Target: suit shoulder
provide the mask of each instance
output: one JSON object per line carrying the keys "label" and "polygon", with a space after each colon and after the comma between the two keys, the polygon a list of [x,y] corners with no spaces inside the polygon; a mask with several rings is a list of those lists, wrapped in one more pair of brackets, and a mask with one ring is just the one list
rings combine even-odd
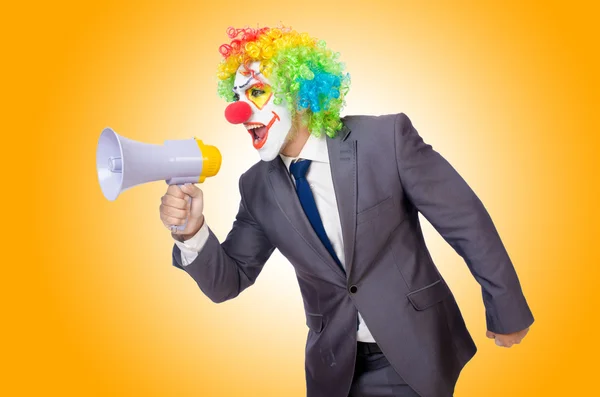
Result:
{"label": "suit shoulder", "polygon": [[397,114],[373,115],[349,115],[342,118],[342,122],[351,130],[356,139],[359,139],[365,135],[393,133],[397,121],[407,116],[403,113],[395,113]]}
{"label": "suit shoulder", "polygon": [[260,180],[261,176],[267,173],[270,162],[263,161],[259,160],[248,169],[240,176],[240,188],[242,185],[248,183],[242,181],[251,181],[255,182]]}

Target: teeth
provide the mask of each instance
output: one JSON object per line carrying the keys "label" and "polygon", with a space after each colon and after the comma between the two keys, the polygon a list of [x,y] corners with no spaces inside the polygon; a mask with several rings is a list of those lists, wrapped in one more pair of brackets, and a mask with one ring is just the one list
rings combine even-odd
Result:
{"label": "teeth", "polygon": [[262,125],[249,125],[245,127],[248,129],[246,130],[248,130],[259,128],[264,126]]}

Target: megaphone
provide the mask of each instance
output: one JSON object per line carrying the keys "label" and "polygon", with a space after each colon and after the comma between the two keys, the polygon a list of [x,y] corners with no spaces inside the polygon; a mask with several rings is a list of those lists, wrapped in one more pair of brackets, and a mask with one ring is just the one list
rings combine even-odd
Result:
{"label": "megaphone", "polygon": [[[137,185],[153,181],[164,180],[170,185],[176,184],[181,185],[188,183],[202,183],[208,177],[216,175],[220,168],[222,157],[216,146],[206,145],[200,140],[195,138],[182,140],[166,140],[163,145],[148,144],[128,139],[120,136],[110,128],[105,128],[100,135],[96,155],[96,162],[98,178],[102,192],[108,201],[113,201],[124,191]],[[184,230],[181,225],[179,229]]]}

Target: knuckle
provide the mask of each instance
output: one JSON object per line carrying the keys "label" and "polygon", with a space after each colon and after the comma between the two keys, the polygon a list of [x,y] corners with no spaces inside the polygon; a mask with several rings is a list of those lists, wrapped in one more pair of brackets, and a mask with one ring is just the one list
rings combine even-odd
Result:
{"label": "knuckle", "polygon": [[180,188],[176,185],[170,185],[168,189],[168,192],[171,196],[178,197],[180,196],[181,192]]}

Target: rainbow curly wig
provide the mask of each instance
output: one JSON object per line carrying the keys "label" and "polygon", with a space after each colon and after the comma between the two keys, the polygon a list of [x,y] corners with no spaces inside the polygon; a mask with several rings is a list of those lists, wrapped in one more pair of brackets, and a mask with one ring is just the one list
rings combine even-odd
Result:
{"label": "rainbow curly wig", "polygon": [[274,28],[248,28],[238,29],[231,27],[226,31],[232,42],[220,46],[219,50],[224,58],[218,66],[218,95],[229,102],[234,101],[233,87],[236,71],[242,65],[246,67],[256,61],[260,61],[260,71],[272,84],[275,104],[281,104],[284,100],[293,115],[299,110],[311,133],[318,137],[323,132],[333,138],[342,127],[340,113],[345,103],[344,98],[349,90],[350,80],[349,74],[343,72],[345,65],[338,60],[339,54],[327,49],[325,42],[286,27]]}

